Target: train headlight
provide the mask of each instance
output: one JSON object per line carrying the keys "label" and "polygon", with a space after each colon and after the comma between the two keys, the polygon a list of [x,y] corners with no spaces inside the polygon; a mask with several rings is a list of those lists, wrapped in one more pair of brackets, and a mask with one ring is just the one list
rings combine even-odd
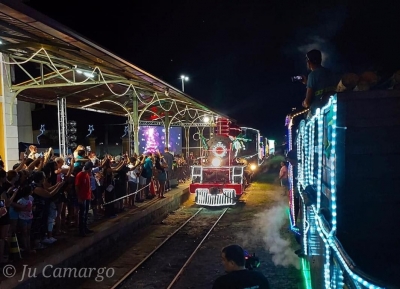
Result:
{"label": "train headlight", "polygon": [[251,164],[250,167],[251,170],[254,171],[258,168],[257,167],[255,164]]}
{"label": "train headlight", "polygon": [[216,157],[212,159],[212,166],[217,167],[221,166],[221,164],[222,160],[220,158]]}

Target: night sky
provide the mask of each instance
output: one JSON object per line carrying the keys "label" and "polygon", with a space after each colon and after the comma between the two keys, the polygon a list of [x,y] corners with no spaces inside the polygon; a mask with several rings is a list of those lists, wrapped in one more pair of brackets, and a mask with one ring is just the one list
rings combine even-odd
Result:
{"label": "night sky", "polygon": [[348,72],[360,73],[367,70],[377,71],[379,75],[387,76],[400,69],[400,41],[398,35],[400,21],[396,1],[372,1],[362,3],[358,1],[264,1],[216,1],[109,1],[104,4],[99,1],[52,1],[50,6],[47,1],[25,1],[31,6],[100,45],[177,88],[181,89],[180,74],[188,75],[190,79],[185,85],[185,92],[197,99],[237,120],[238,124],[260,129],[263,135],[280,140],[285,135],[284,118],[295,107],[300,107],[305,94],[305,86],[299,83],[292,83],[290,77],[307,73],[304,56],[307,51],[314,48],[321,49],[325,57],[324,65],[339,73]]}

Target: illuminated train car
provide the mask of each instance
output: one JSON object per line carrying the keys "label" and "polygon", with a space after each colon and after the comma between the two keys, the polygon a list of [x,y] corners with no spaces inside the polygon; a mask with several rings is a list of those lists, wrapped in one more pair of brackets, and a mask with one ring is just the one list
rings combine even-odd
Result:
{"label": "illuminated train car", "polygon": [[238,157],[246,159],[253,171],[261,164],[265,156],[265,147],[261,140],[263,139],[261,136],[259,130],[253,128],[245,127],[241,127],[241,134],[235,137],[236,143],[239,143],[236,153]]}
{"label": "illuminated train car", "polygon": [[[306,288],[399,288],[400,282],[400,213],[400,195],[398,189],[400,185],[400,176],[398,168],[400,161],[400,90],[350,92],[334,94],[313,112],[313,116],[306,119],[304,112],[289,115],[285,121],[288,128],[288,149],[297,152],[297,181],[296,185],[293,178],[293,166],[289,165],[290,179],[290,224],[302,246],[302,262]],[[295,212],[297,199],[299,206],[299,214]],[[297,187],[298,199],[294,192]]]}
{"label": "illuminated train car", "polygon": [[195,200],[196,204],[208,206],[216,206],[235,205],[237,201],[243,193],[245,186],[245,173],[246,165],[240,164],[236,162],[238,156],[234,145],[235,137],[240,135],[240,128],[231,125],[229,121],[223,118],[217,119],[217,132],[211,139],[207,141],[207,148],[201,165],[195,165],[191,166],[191,176],[192,182],[189,187],[190,193],[196,194]]}

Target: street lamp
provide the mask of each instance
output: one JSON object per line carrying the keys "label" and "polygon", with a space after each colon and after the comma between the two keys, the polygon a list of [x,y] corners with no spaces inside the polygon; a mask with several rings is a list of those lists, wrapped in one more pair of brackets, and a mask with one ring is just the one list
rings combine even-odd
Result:
{"label": "street lamp", "polygon": [[184,93],[184,82],[189,80],[189,78],[187,76],[181,75],[182,85],[182,90]]}

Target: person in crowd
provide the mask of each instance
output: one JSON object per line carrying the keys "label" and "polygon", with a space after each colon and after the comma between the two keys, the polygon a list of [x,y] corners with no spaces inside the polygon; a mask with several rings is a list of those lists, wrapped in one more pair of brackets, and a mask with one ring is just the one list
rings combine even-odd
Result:
{"label": "person in crowd", "polygon": [[100,164],[100,163],[99,159],[95,158],[93,159],[91,159],[91,160],[93,164],[93,168],[91,174],[90,173],[91,188],[94,198],[91,203],[91,207],[93,211],[93,213],[94,219],[98,220],[101,217],[99,213],[103,190],[101,189],[103,188],[101,183],[100,182],[101,177],[99,175],[102,168]]}
{"label": "person in crowd", "polygon": [[128,205],[129,207],[133,207],[135,206],[135,202],[136,194],[133,194],[138,191],[139,187],[139,175],[140,177],[139,167],[140,163],[138,162],[137,161],[136,157],[130,157],[129,160],[128,168],[129,170],[127,174],[128,178],[128,196],[129,194],[128,201]]}
{"label": "person in crowd", "polygon": [[242,247],[238,245],[230,245],[223,248],[221,253],[222,261],[225,270],[228,274],[218,277],[215,281],[212,288],[215,289],[245,289],[250,288],[265,289],[269,289],[270,287],[268,280],[262,273],[255,271],[249,270],[245,268],[245,253]]}
{"label": "person in crowd", "polygon": [[[57,241],[52,235],[53,225],[54,225],[53,221],[56,215],[56,211],[55,206],[51,208],[50,203],[51,197],[53,197],[60,189],[64,184],[64,182],[61,182],[53,186],[49,187],[45,187],[46,176],[44,172],[38,171],[33,173],[32,180],[33,178],[32,186],[32,190],[34,202],[33,206],[34,206],[32,226],[32,231],[33,237],[35,244],[37,250],[43,248],[43,244],[51,244]],[[40,242],[43,237],[43,239],[40,244]]]}
{"label": "person in crowd", "polygon": [[[47,237],[42,242],[46,244],[51,244],[57,240],[53,236],[53,229],[55,225],[58,216],[57,205],[61,200],[61,194],[63,194],[63,190],[62,186],[59,186],[59,190],[49,198],[47,199],[48,203],[45,205],[48,207],[47,212],[48,213],[47,218],[47,228],[48,226]],[[58,164],[54,161],[48,161],[43,167],[42,172],[44,172],[46,176],[45,180],[43,184],[44,188],[48,189],[57,185],[57,180]]]}
{"label": "person in crowd", "polygon": [[10,223],[9,234],[9,238],[14,236],[17,232],[18,226],[19,214],[29,208],[18,203],[18,200],[23,197],[22,196],[21,194],[26,186],[29,186],[28,181],[29,174],[28,171],[24,170],[19,170],[18,173],[19,178],[15,185],[17,188],[16,196],[13,201],[10,205],[9,209]]}
{"label": "person in crowd", "polygon": [[24,207],[26,209],[19,212],[19,226],[21,230],[22,236],[22,246],[26,252],[31,253],[36,253],[36,251],[31,249],[31,241],[30,237],[31,231],[31,227],[33,218],[33,214],[32,210],[33,204],[32,190],[30,186],[24,186],[21,195],[22,197],[18,200],[18,204]]}
{"label": "person in crowd", "polygon": [[72,164],[73,167],[72,172],[68,177],[67,175],[64,179],[65,183],[66,181],[67,201],[67,206],[68,214],[66,219],[68,226],[72,227],[79,228],[79,205],[78,200],[75,189],[75,183],[76,175],[83,169],[80,169],[80,167],[75,168]]}
{"label": "person in crowd", "polygon": [[61,158],[56,158],[55,161],[58,167],[56,171],[57,177],[57,184],[65,180],[65,185],[61,188],[53,198],[53,200],[55,203],[57,211],[57,215],[55,221],[55,226],[54,231],[56,236],[67,233],[65,232],[62,227],[65,223],[66,207],[68,200],[68,193],[67,191],[68,185],[66,181],[69,177],[71,173],[73,168],[74,160],[71,160],[70,166],[64,164],[64,160]]}
{"label": "person in crowd", "polygon": [[319,98],[320,98],[326,93],[335,91],[337,83],[334,75],[332,71],[326,68],[321,65],[322,61],[322,54],[320,50],[313,49],[306,54],[307,68],[311,71],[308,77],[303,76],[303,83],[307,86],[306,96],[302,104],[303,107],[308,108]]}
{"label": "person in crowd", "polygon": [[145,187],[147,182],[147,178],[144,176],[143,175],[145,156],[143,155],[142,154],[139,158],[138,162],[139,162],[138,166],[139,178],[139,193],[138,193],[136,198],[136,202],[144,202],[145,198],[146,198],[145,194],[145,190],[144,187]]}
{"label": "person in crowd", "polygon": [[153,198],[153,197],[150,193],[149,185],[153,178],[153,156],[151,152],[148,152],[144,161],[142,173],[142,176],[146,178],[146,185],[147,187],[145,189],[146,198],[149,199]]}
{"label": "person in crowd", "polygon": [[103,185],[105,190],[104,193],[104,200],[106,204],[104,207],[105,211],[105,216],[109,218],[114,218],[117,216],[115,212],[115,204],[109,202],[113,202],[116,198],[115,197],[115,182],[114,178],[115,174],[114,173],[118,171],[124,164],[125,166],[125,162],[120,162],[119,166],[117,166],[111,167],[111,160],[112,160],[111,156],[106,156],[103,166],[102,177],[103,175]]}
{"label": "person in crowd", "polygon": [[[115,186],[115,195],[116,199],[126,197],[127,193],[127,174],[129,170],[127,166],[127,157],[126,155],[122,156],[117,155],[115,158],[114,178]],[[117,212],[122,212],[126,209],[123,208],[124,200],[122,199],[120,200],[115,202],[115,204]]]}
{"label": "person in crowd", "polygon": [[282,193],[285,197],[287,194],[289,185],[288,176],[288,170],[285,162],[283,160],[281,163],[281,168],[279,174],[279,178],[281,187],[283,188],[283,193]]}
{"label": "person in crowd", "polygon": [[37,158],[37,147],[33,145],[30,145],[29,148],[29,153],[28,158],[34,160]]}
{"label": "person in crowd", "polygon": [[165,170],[168,166],[168,165],[163,158],[159,152],[155,155],[155,165],[154,167],[157,172],[158,190],[157,195],[158,193],[159,198],[165,198],[164,194],[165,190],[166,174]]}
{"label": "person in crowd", "polygon": [[18,189],[14,186],[18,179],[18,174],[14,171],[8,171],[7,173],[2,169],[0,169],[0,190],[1,198],[0,196],[1,202],[0,207],[5,207],[7,211],[5,215],[0,218],[0,264],[5,263],[4,256],[5,250],[8,250],[8,236],[10,225],[10,218],[9,211],[10,205],[13,201],[16,196]]}
{"label": "person in crowd", "polygon": [[169,151],[169,148],[167,147],[164,148],[164,153],[162,154],[163,158],[167,164],[169,166],[165,169],[166,173],[166,177],[165,190],[167,192],[171,190],[170,179],[172,176],[173,167],[174,157]]}
{"label": "person in crowd", "polygon": [[74,168],[78,168],[82,169],[85,163],[90,160],[86,157],[86,152],[84,147],[80,145],[80,146],[76,147],[78,148],[74,151],[74,158],[75,162],[74,164]]}
{"label": "person in crowd", "polygon": [[93,230],[90,230],[87,225],[88,213],[90,206],[90,201],[94,198],[93,194],[91,190],[91,184],[90,177],[92,170],[94,164],[90,161],[86,162],[82,171],[78,173],[75,179],[75,188],[78,199],[79,207],[79,235],[84,237],[93,232]]}

